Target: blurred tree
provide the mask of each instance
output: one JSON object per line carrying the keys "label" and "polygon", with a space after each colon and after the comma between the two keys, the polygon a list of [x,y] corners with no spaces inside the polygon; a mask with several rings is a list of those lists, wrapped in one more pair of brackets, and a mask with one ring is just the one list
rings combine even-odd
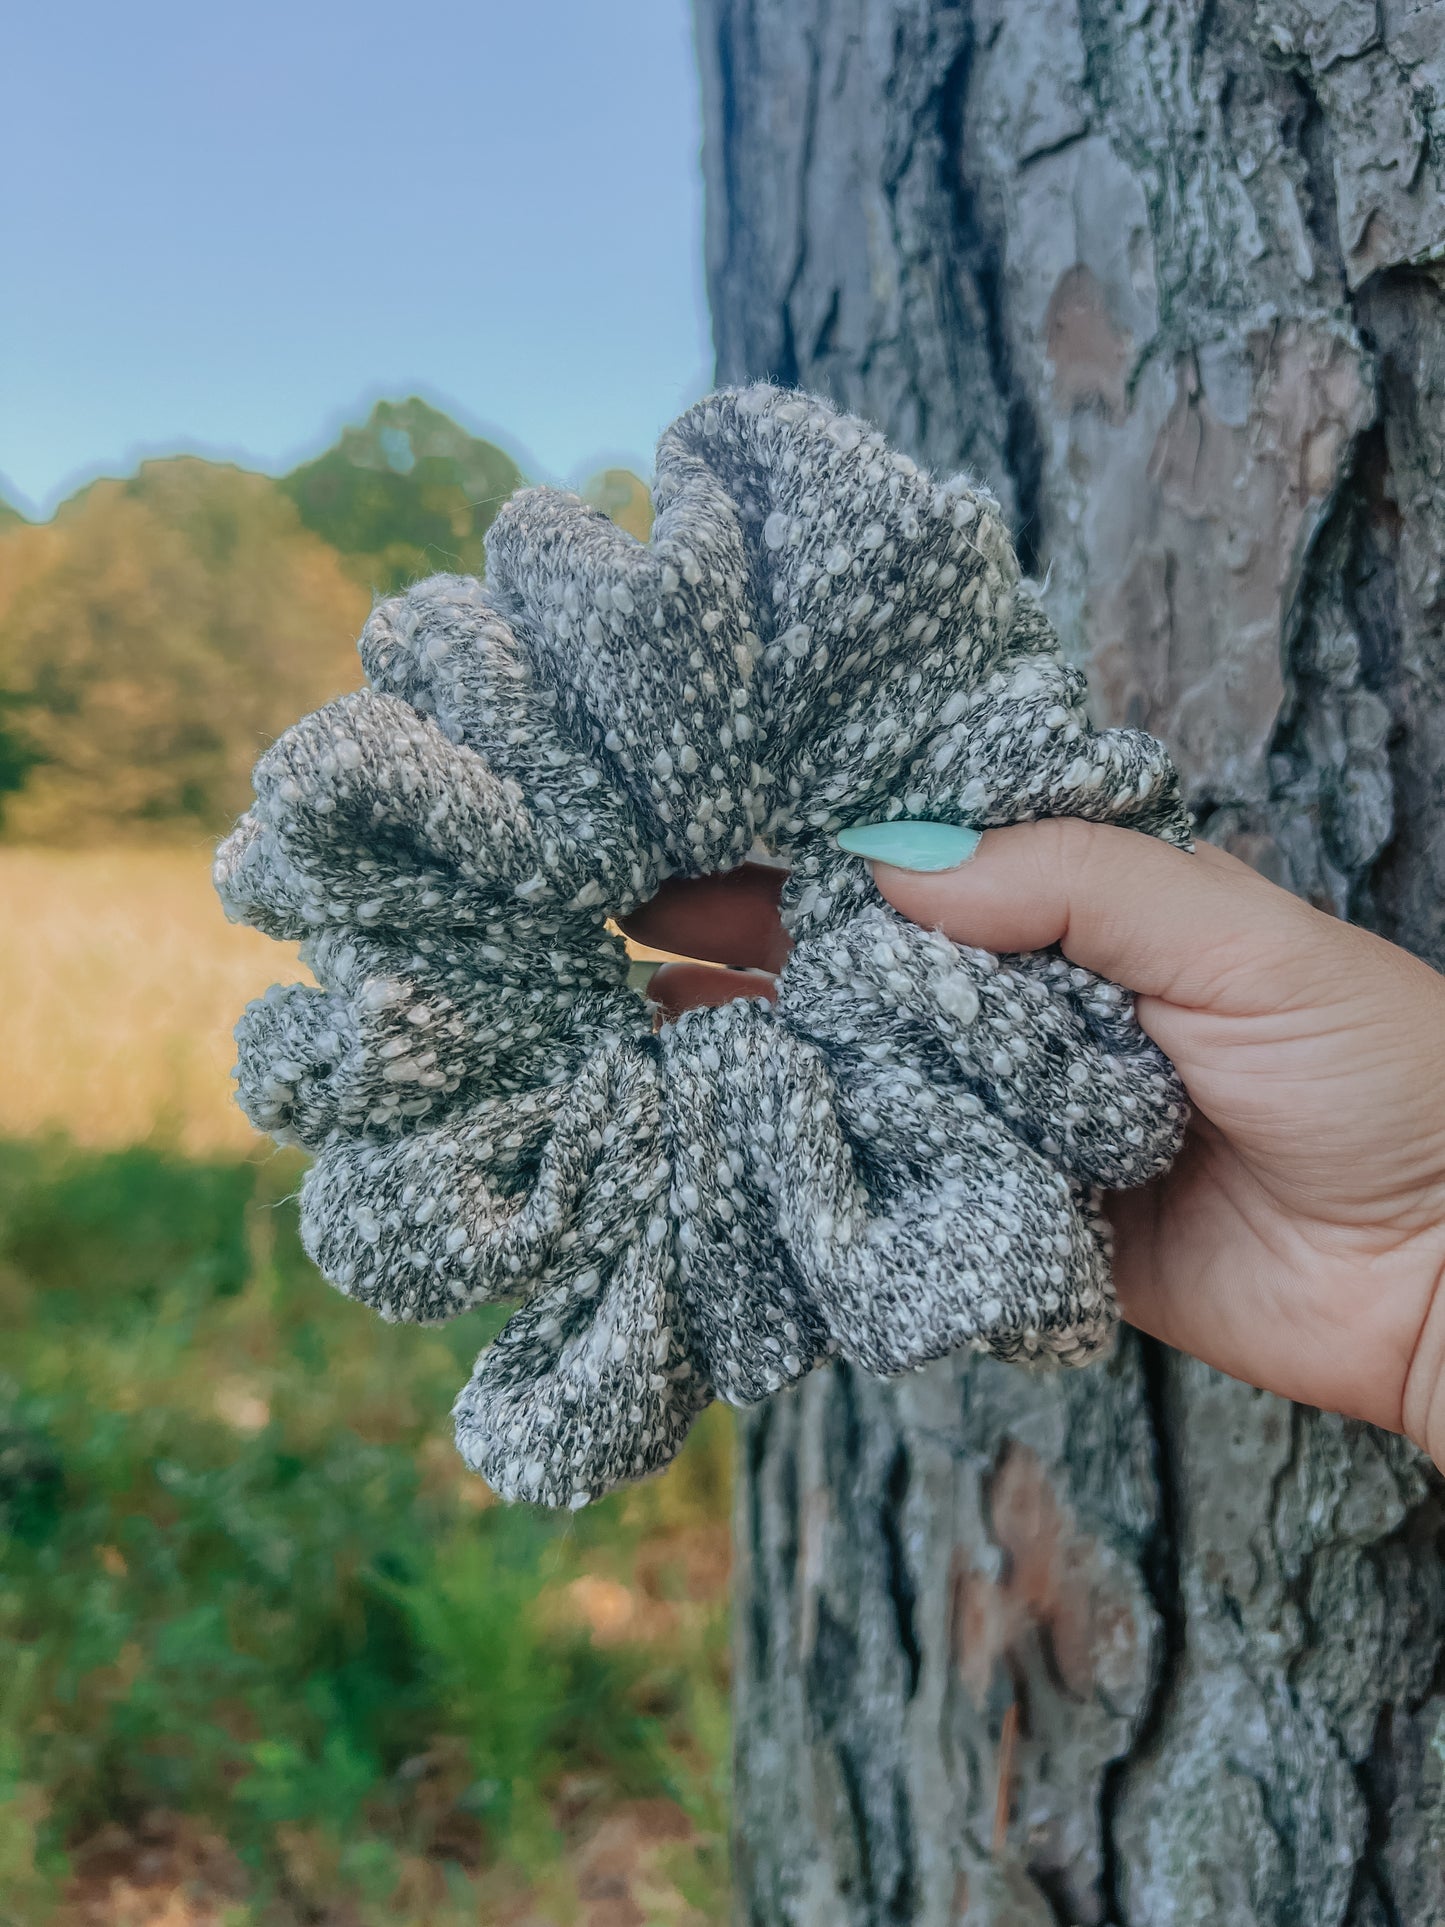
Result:
{"label": "blurred tree", "polygon": [[631,470],[612,467],[599,472],[583,487],[582,494],[586,500],[601,510],[620,527],[640,541],[648,541],[654,519],[651,495],[646,483]]}
{"label": "blurred tree", "polygon": [[148,462],[130,482],[98,481],[67,502],[49,524],[13,526],[0,537],[0,687],[15,723],[0,746],[0,777],[29,778],[6,812],[9,830],[28,837],[102,840],[119,830],[173,823],[215,832],[248,803],[250,767],[265,744],[300,713],[360,680],[354,644],[369,601],[332,549],[302,526],[294,505],[265,477],[191,458]]}
{"label": "blurred tree", "polygon": [[[0,683],[0,826],[3,826],[7,799],[22,789],[30,772],[41,758],[39,751],[25,733],[19,714],[25,706],[24,701]],[[25,517],[6,500],[0,496],[0,534],[28,525]]]}
{"label": "blurred tree", "polygon": [[[262,746],[299,714],[359,679],[353,647],[370,599],[434,571],[483,572],[485,531],[498,508],[523,479],[511,458],[416,398],[377,404],[364,427],[346,429],[336,446],[279,481],[194,457],[148,462],[130,482],[98,481],[63,505],[49,523],[32,524],[0,501],[0,801],[8,834],[33,838],[102,840],[120,829],[189,823],[215,833],[248,801],[250,768]],[[647,486],[628,470],[613,467],[587,484],[587,497],[641,540],[652,526]]]}
{"label": "blurred tree", "polygon": [[16,712],[23,710],[25,704],[10,691],[0,689],[0,826],[4,821],[5,804],[8,798],[22,790],[32,769],[45,759],[38,748],[14,719]]}
{"label": "blurred tree", "polygon": [[512,458],[491,443],[470,435],[442,413],[415,397],[399,402],[379,401],[363,427],[345,429],[337,445],[283,478],[279,487],[297,504],[303,523],[347,558],[359,580],[380,593],[389,593],[411,581],[439,572],[481,575],[484,565],[484,534],[499,507],[524,479]]}
{"label": "blurred tree", "polygon": [[[721,379],[780,376],[863,412],[935,469],[971,468],[998,492],[1108,720],[1144,723],[1171,743],[1204,831],[1309,897],[1445,964],[1445,190],[1445,9],[1438,0],[1143,0],[696,0],[706,116],[707,255]],[[831,1368],[749,1416],[738,1510],[736,1919],[770,1927],[1442,1927],[1445,1917],[1445,1516],[1439,1479],[1402,1440],[1274,1399],[1128,1336],[1109,1365],[1060,1377],[961,1359],[894,1383]]]}

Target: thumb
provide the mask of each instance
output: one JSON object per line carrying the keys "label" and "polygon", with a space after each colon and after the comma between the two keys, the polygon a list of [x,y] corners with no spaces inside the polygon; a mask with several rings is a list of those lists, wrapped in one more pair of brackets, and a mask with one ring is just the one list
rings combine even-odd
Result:
{"label": "thumb", "polygon": [[[950,848],[942,826],[901,823],[869,825],[840,833],[841,846],[870,860],[878,891],[903,915],[958,942],[998,952],[1026,952],[1058,944],[1069,959],[1139,994],[1186,1006],[1255,1007],[1282,954],[1300,935],[1298,921],[1318,916],[1241,862],[1205,844],[1192,854],[1133,830],[1060,818],[972,833],[953,829]],[[936,867],[953,855],[953,867]]]}

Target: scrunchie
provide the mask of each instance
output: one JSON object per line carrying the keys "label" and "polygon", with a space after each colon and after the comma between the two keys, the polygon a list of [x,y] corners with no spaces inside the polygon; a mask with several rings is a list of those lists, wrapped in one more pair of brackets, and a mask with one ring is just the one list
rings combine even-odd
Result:
{"label": "scrunchie", "polygon": [[[1093,732],[1046,617],[1025,587],[995,502],[960,478],[937,482],[863,423],[805,395],[759,386],[715,395],[684,413],[659,442],[653,538],[641,545],[575,496],[539,487],[516,494],[491,525],[486,582],[440,575],[377,605],[359,644],[369,686],[301,720],[260,759],[254,806],[218,853],[217,884],[230,916],[303,946],[318,986],[275,986],[237,1026],[239,1100],[257,1127],[313,1153],[301,1211],[306,1248],[331,1282],[391,1320],[441,1320],[485,1301],[520,1301],[454,1407],[460,1452],[504,1496],[575,1506],[666,1463],[707,1400],[758,1401],[835,1353],[879,1375],[915,1368],[955,1348],[1080,1364],[1106,1343],[1115,1314],[1099,1188],[1138,1185],[1169,1166],[1184,1130],[1182,1088],[1118,989],[1052,953],[1000,958],[906,923],[832,840],[840,826],[906,815],[981,826],[1063,813],[1126,824],[1187,845],[1190,828],[1165,751],[1138,731]],[[657,1030],[606,921],[643,904],[666,877],[723,871],[760,845],[791,865],[782,910],[795,944],[776,1002],[696,1009]]]}

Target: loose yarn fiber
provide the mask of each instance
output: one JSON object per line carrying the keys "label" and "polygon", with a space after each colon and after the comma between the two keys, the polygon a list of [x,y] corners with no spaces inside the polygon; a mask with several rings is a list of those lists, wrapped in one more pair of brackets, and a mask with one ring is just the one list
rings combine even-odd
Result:
{"label": "loose yarn fiber", "polygon": [[[274,986],[237,1026],[239,1100],[256,1126],[313,1154],[301,1201],[305,1245],[327,1279],[392,1320],[441,1320],[487,1300],[519,1301],[454,1407],[460,1452],[503,1496],[574,1506],[665,1464],[706,1402],[761,1400],[834,1353],[880,1375],[909,1370],[956,1348],[1081,1364],[1106,1344],[1115,1314],[1099,1188],[1138,1185],[1169,1166],[1185,1125],[1183,1091],[1120,990],[1052,953],[1000,958],[906,923],[832,840],[840,826],[903,815],[983,826],[1064,814],[1125,824],[1185,845],[1190,826],[1164,749],[1139,731],[1094,732],[1046,617],[1025,587],[995,502],[960,478],[935,481],[862,422],[804,395],[759,385],[699,402],[659,442],[653,538],[643,546],[571,494],[534,488],[513,496],[489,531],[487,582],[439,575],[377,605],[359,644],[369,686],[297,722],[259,761],[255,805],[218,852],[216,881],[229,915],[303,947],[318,986]],[[740,1000],[655,1029],[607,922],[651,898],[664,878],[730,869],[760,843],[791,865],[782,905],[795,945],[774,1006]]]}

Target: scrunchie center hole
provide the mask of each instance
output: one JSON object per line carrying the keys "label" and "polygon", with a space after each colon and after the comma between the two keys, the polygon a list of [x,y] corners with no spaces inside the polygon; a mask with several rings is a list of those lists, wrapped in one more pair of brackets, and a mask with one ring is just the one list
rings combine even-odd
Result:
{"label": "scrunchie center hole", "polygon": [[779,916],[779,899],[787,872],[778,868],[746,862],[733,870],[702,878],[671,878],[650,901],[618,921],[640,965],[655,964],[643,992],[667,1021],[692,1007],[723,1004],[741,996],[771,999],[792,945]]}

